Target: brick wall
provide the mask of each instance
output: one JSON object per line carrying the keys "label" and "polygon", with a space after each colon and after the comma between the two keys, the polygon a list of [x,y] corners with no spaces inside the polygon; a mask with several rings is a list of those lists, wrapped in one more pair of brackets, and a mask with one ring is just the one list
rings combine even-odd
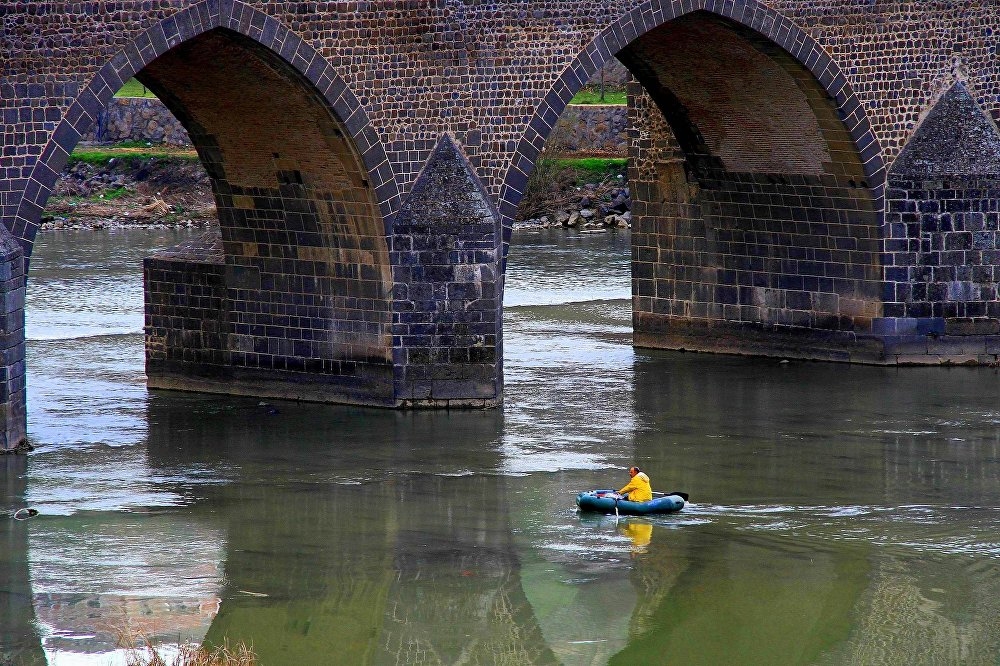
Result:
{"label": "brick wall", "polygon": [[[854,345],[858,334],[870,334],[873,319],[881,317],[880,220],[858,156],[826,95],[806,71],[781,51],[730,24],[717,20],[683,19],[637,41],[622,57],[642,82],[630,85],[630,184],[633,189],[633,281],[635,341],[642,346],[797,355],[819,358],[879,360],[868,347]],[[694,60],[698,68],[682,66]]]}
{"label": "brick wall", "polygon": [[[393,402],[389,299],[391,285],[383,223],[365,170],[344,127],[297,75],[251,41],[230,34],[214,33],[176,48],[145,69],[141,78],[191,129],[190,136],[210,176],[218,209],[222,247],[225,320],[222,358],[206,350],[205,361],[213,366],[219,358],[229,365],[229,375],[247,384],[269,376],[276,384],[267,395],[304,396],[310,383],[322,384],[329,400],[385,404]],[[146,369],[151,385],[183,385],[177,374],[187,368],[191,389],[204,384],[203,371],[193,362],[166,366],[151,362]],[[182,279],[208,269],[171,266],[172,274]],[[207,74],[198,71],[206,61],[215,65]],[[162,369],[169,377],[156,377]]]}
{"label": "brick wall", "polygon": [[437,147],[396,220],[392,242],[394,280],[393,327],[396,395],[408,406],[464,406],[487,407],[498,404],[502,390],[501,303],[501,235],[498,217],[470,164],[451,137],[444,136]]}

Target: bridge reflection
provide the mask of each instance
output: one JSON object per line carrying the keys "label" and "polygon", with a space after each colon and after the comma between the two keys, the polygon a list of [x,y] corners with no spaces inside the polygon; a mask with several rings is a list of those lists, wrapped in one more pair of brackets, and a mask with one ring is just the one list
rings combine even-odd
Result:
{"label": "bridge reflection", "polygon": [[0,514],[4,517],[0,522],[0,619],[0,663],[45,664],[45,658],[35,624],[36,620],[33,606],[27,554],[28,534],[28,521],[15,521],[9,518],[14,512],[25,506],[25,476],[28,459],[24,456],[0,456]]}
{"label": "bridge reflection", "polygon": [[555,663],[523,590],[511,525],[507,482],[501,474],[497,438],[499,413],[388,413],[365,410],[332,410],[304,405],[261,406],[249,401],[243,414],[212,415],[177,408],[175,395],[150,403],[150,457],[162,469],[227,468],[233,471],[227,483],[200,488],[204,506],[221,507],[227,519],[227,549],[221,607],[206,637],[210,643],[241,639],[252,644],[264,663],[329,663],[332,654],[343,663],[379,663],[428,659],[435,662],[489,661],[501,654],[523,663]]}

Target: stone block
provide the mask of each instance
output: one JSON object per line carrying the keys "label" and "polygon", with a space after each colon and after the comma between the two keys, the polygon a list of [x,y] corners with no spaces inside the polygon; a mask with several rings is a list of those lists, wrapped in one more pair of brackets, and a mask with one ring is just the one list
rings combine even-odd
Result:
{"label": "stone block", "polygon": [[965,357],[970,355],[974,356],[987,353],[986,346],[986,340],[984,336],[949,336],[935,338],[928,338],[928,354],[944,357]]}
{"label": "stone block", "polygon": [[950,336],[971,336],[994,335],[1000,333],[1000,321],[993,319],[967,318],[950,318],[945,321],[944,333]]}

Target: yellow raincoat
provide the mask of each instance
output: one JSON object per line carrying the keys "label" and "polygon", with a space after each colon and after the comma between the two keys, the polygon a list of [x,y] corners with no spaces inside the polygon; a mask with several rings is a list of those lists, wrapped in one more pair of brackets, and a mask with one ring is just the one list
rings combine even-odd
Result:
{"label": "yellow raincoat", "polygon": [[618,491],[618,494],[627,495],[629,501],[640,502],[650,501],[653,497],[649,477],[643,472],[639,472],[633,476],[628,484]]}

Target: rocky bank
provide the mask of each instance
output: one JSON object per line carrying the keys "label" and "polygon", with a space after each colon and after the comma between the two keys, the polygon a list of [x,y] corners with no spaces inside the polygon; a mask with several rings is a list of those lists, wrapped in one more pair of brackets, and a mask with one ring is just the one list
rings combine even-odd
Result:
{"label": "rocky bank", "polygon": [[206,226],[217,219],[214,201],[208,176],[198,161],[189,157],[152,157],[123,155],[97,165],[82,161],[75,162],[62,173],[43,214],[41,230],[64,229],[96,229],[137,226],[169,227]]}
{"label": "rocky bank", "polygon": [[[97,165],[82,161],[75,162],[63,172],[43,214],[41,230],[80,229],[101,229],[125,227],[203,227],[214,223],[217,218],[210,182],[202,166],[193,157],[133,156],[124,154]],[[515,221],[514,230],[559,226],[592,233],[613,229],[628,229],[631,224],[631,200],[627,184],[619,177],[596,182],[564,187],[549,199],[548,214]]]}

